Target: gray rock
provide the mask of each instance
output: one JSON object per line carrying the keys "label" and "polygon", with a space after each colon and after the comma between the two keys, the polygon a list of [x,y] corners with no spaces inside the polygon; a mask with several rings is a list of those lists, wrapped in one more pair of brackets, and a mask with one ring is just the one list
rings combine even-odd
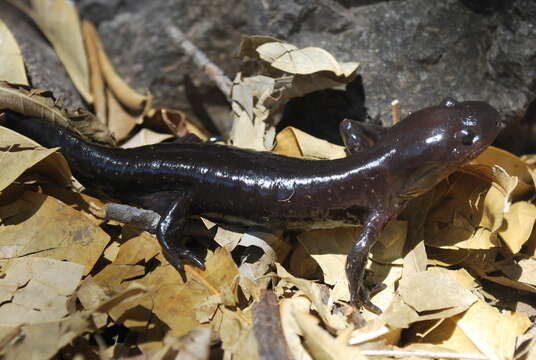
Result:
{"label": "gray rock", "polygon": [[[130,0],[121,2],[113,18],[101,21],[98,27],[105,48],[118,72],[127,82],[141,92],[148,88],[155,97],[157,106],[168,106],[181,109],[188,109],[188,104],[185,97],[182,79],[185,74],[191,75],[197,85],[203,88],[212,87],[212,84],[198,68],[194,67],[177,44],[173,42],[165,30],[171,24],[178,26],[194,44],[204,51],[214,63],[218,65],[232,78],[239,68],[239,62],[236,56],[242,34],[246,32],[245,27],[247,21],[245,1],[239,1],[230,6],[227,0],[204,0],[193,2],[185,0],[164,0],[143,2]],[[87,7],[91,4],[101,4],[100,0],[77,1]]]}
{"label": "gray rock", "polygon": [[23,55],[29,80],[34,87],[52,91],[56,97],[61,97],[64,101],[65,108],[74,108],[85,107],[85,104],[70,79],[63,65],[57,56],[55,51],[47,40],[24,14],[14,7],[3,2],[0,2],[0,17],[6,24],[11,32],[15,37]]}
{"label": "gray rock", "polygon": [[254,32],[277,35],[300,46],[321,46],[335,54],[340,60],[355,60],[361,63],[369,113],[373,117],[379,116],[388,124],[391,100],[400,99],[403,114],[438,102],[447,95],[460,99],[476,99],[490,101],[506,118],[511,119],[521,115],[535,95],[536,47],[536,31],[535,2],[528,0],[517,0],[510,2],[484,1],[440,1],[416,0],[376,2],[348,1],[299,1],[266,0],[261,2],[249,2],[249,8]]}
{"label": "gray rock", "polygon": [[[535,96],[536,48],[536,3],[532,0],[453,0],[439,1],[417,0],[268,0],[256,1],[238,0],[231,4],[224,0],[158,0],[148,1],[126,0],[75,0],[81,14],[96,22],[105,47],[118,72],[138,91],[150,90],[159,105],[188,111],[189,105],[184,94],[183,75],[188,73],[200,88],[206,102],[221,105],[221,97],[215,96],[213,84],[193,65],[180,48],[167,36],[166,27],[175,24],[201,49],[232,78],[239,69],[239,60],[235,57],[242,34],[265,34],[279,37],[300,46],[319,46],[331,51],[340,61],[360,61],[370,116],[390,122],[390,101],[400,99],[402,115],[440,101],[445,95],[461,99],[476,99],[488,101],[499,109],[506,119],[520,117]],[[69,81],[64,81],[66,74],[46,41],[24,20],[12,26],[26,57],[32,80],[37,86],[51,89],[66,98],[69,105],[80,104],[80,100]]]}

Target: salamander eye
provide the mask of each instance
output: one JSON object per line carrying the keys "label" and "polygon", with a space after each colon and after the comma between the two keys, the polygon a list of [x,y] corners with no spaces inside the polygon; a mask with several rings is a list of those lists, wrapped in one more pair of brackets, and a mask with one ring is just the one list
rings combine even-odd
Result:
{"label": "salamander eye", "polygon": [[473,144],[473,139],[474,141],[475,136],[474,132],[468,129],[462,129],[459,134],[460,134],[461,142],[463,145],[468,146]]}
{"label": "salamander eye", "polygon": [[454,98],[450,97],[446,97],[441,101],[440,106],[451,107],[453,107],[457,105],[458,103]]}

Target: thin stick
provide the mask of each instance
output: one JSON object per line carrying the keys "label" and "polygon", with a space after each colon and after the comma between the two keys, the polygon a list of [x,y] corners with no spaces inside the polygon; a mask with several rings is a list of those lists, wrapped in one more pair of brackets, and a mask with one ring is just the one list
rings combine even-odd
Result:
{"label": "thin stick", "polygon": [[155,233],[158,224],[160,220],[160,215],[152,210],[147,210],[134,207],[128,205],[113,203],[109,203],[104,206],[104,219],[109,220],[113,220],[134,225],[142,229],[151,233]]}
{"label": "thin stick", "polygon": [[180,45],[187,55],[191,56],[194,63],[204,71],[205,73],[228,98],[230,98],[232,82],[217,65],[214,64],[203,52],[187,39],[184,33],[177,27],[173,25],[167,27],[167,34],[179,45]]}
{"label": "thin stick", "polygon": [[487,357],[481,354],[473,353],[440,352],[414,351],[387,350],[361,350],[361,353],[366,356],[379,356],[402,357],[407,357],[411,356],[420,357],[436,358],[463,359],[485,360],[489,359]]}
{"label": "thin stick", "polygon": [[396,99],[391,102],[392,119],[392,123],[393,125],[399,122],[400,120],[400,110],[399,101],[400,100]]}

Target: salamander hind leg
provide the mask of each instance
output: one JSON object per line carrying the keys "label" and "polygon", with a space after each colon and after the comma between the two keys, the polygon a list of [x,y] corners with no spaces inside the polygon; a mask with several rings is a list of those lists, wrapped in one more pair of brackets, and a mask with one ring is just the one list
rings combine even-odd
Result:
{"label": "salamander hind leg", "polygon": [[181,237],[185,222],[190,206],[190,199],[188,195],[183,193],[177,193],[176,196],[162,215],[161,219],[157,227],[156,235],[159,242],[162,247],[164,255],[171,265],[181,272],[182,268],[182,258],[186,258],[199,267],[204,267],[204,261],[190,250],[180,243]]}
{"label": "salamander hind leg", "polygon": [[356,306],[362,305],[368,310],[378,315],[382,311],[370,301],[370,297],[382,289],[381,284],[369,289],[364,285],[365,268],[370,250],[377,240],[381,232],[391,217],[386,214],[375,212],[368,217],[360,234],[347,257],[346,266],[346,274],[349,281],[349,287],[351,298],[351,303]]}

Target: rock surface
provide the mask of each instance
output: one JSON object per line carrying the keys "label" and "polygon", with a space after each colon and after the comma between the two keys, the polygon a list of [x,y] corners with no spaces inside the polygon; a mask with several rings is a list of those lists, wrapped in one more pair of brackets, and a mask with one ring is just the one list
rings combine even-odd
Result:
{"label": "rock surface", "polygon": [[293,1],[267,0],[260,2],[250,2],[249,10],[254,31],[273,34],[301,46],[313,45],[323,47],[345,60],[355,60],[361,63],[369,113],[373,117],[380,116],[387,123],[390,101],[399,98],[403,115],[420,108],[438,102],[447,95],[460,99],[476,99],[490,101],[508,120],[520,115],[535,97],[536,45],[536,3],[529,0],[520,0],[508,2],[490,1],[467,1],[449,0],[440,2],[420,0],[369,2],[364,7],[360,1]]}
{"label": "rock surface", "polygon": [[[529,0],[502,1],[498,0],[448,0],[444,1],[412,0],[379,1],[369,0],[268,0],[258,1],[236,0],[231,7],[225,0],[157,0],[142,2],[134,0],[76,0],[80,13],[97,23],[104,45],[119,73],[139,91],[151,90],[159,105],[188,110],[189,105],[184,94],[183,74],[191,75],[208,103],[225,105],[210,82],[167,35],[166,28],[171,24],[178,26],[186,35],[232,78],[239,69],[239,61],[236,57],[241,35],[255,33],[275,36],[300,46],[317,46],[325,48],[342,61],[360,61],[369,115],[390,123],[390,101],[399,98],[403,116],[412,111],[438,102],[447,95],[460,99],[476,99],[490,101],[508,120],[520,117],[536,96],[536,2]],[[24,21],[14,26],[8,21],[10,27],[20,26],[22,30],[13,29],[25,54],[32,81],[38,86],[51,89],[68,99],[68,105],[78,104],[74,89],[63,80],[65,73],[57,69],[57,59],[47,43]],[[2,17],[6,5],[1,6]]]}

